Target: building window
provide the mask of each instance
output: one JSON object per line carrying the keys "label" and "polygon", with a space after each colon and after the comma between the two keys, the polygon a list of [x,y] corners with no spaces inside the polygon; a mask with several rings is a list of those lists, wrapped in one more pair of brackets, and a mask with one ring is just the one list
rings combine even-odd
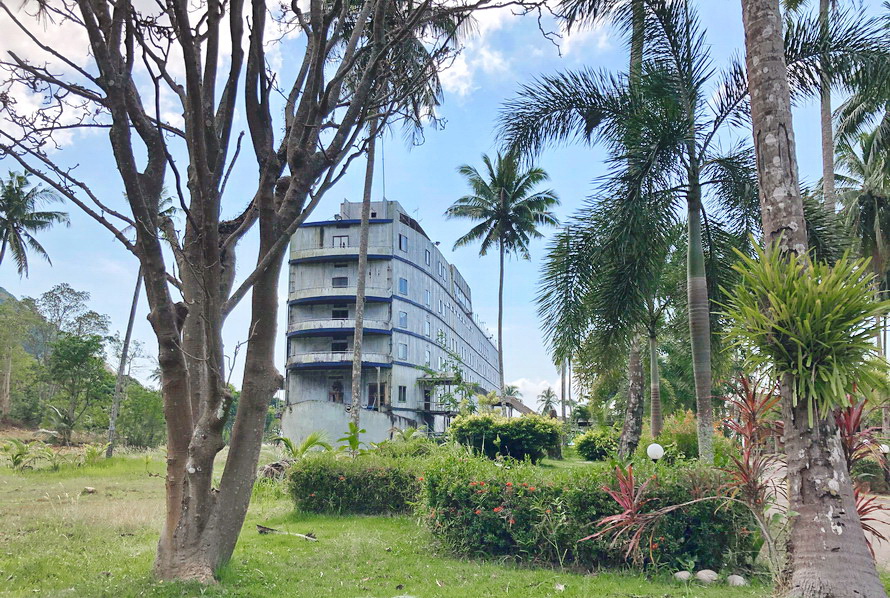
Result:
{"label": "building window", "polygon": [[348,266],[348,264],[344,263],[338,263],[334,265],[335,269],[340,269],[347,268]]}
{"label": "building window", "polygon": [[428,320],[426,320],[424,326],[424,332],[425,336],[430,337],[431,335],[431,322]]}
{"label": "building window", "polygon": [[402,359],[403,360],[407,359],[408,353],[408,348],[407,344],[403,343],[398,343],[398,351],[397,355],[398,359]]}
{"label": "building window", "polygon": [[336,353],[339,352],[346,352],[348,349],[348,340],[344,337],[340,338],[336,337],[332,339],[331,347],[331,351]]}
{"label": "building window", "polygon": [[407,402],[407,387],[405,386],[399,386],[398,389],[398,402],[403,403]]}
{"label": "building window", "polygon": [[400,311],[399,313],[399,317],[398,321],[399,323],[399,327],[406,329],[408,326],[408,316],[407,312]]}
{"label": "building window", "polygon": [[337,288],[344,288],[349,286],[348,277],[342,276],[332,277],[332,287]]}
{"label": "building window", "polygon": [[372,218],[376,218],[377,217],[377,213],[376,211],[372,211],[370,214],[371,219]]}
{"label": "building window", "polygon": [[443,329],[440,327],[437,331],[437,341],[439,344],[444,346],[444,344],[446,341],[446,337]]}
{"label": "building window", "polygon": [[333,248],[349,248],[349,235],[336,236],[336,235],[332,237],[333,244]]}
{"label": "building window", "polygon": [[400,234],[399,235],[399,249],[404,252],[408,252],[408,239],[406,235]]}
{"label": "building window", "polygon": [[346,305],[339,304],[332,307],[332,319],[346,319],[349,317],[348,308]]}
{"label": "building window", "polygon": [[438,305],[438,312],[439,314],[443,314],[443,312],[444,304],[442,300],[439,300]]}
{"label": "building window", "polygon": [[426,366],[430,366],[431,364],[431,353],[429,350],[425,350],[425,362],[424,362]]}
{"label": "building window", "polygon": [[408,280],[404,278],[399,278],[399,283],[398,287],[399,289],[399,293],[403,295],[407,295],[408,293]]}
{"label": "building window", "polygon": [[440,370],[444,370],[445,366],[445,358],[442,356],[440,356],[438,361],[439,363],[439,368]]}
{"label": "building window", "polygon": [[430,307],[431,305],[431,291],[427,289],[426,291],[425,289],[425,303],[426,307]]}
{"label": "building window", "polygon": [[429,249],[425,250],[425,263],[428,267],[431,263],[431,252]]}

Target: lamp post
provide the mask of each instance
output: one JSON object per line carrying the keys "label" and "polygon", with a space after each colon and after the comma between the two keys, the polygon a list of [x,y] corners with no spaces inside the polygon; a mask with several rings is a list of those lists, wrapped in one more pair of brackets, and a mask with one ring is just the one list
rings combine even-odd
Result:
{"label": "lamp post", "polygon": [[655,463],[656,463],[663,457],[665,453],[664,449],[659,443],[653,443],[648,446],[646,451],[649,458]]}

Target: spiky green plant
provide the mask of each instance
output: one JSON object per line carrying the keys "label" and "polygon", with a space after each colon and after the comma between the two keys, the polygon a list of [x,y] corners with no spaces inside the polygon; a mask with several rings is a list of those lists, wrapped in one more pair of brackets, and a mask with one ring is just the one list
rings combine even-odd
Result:
{"label": "spiky green plant", "polygon": [[327,442],[325,434],[319,431],[313,431],[298,445],[290,438],[279,436],[273,439],[276,442],[280,443],[287,458],[294,460],[300,460],[312,450],[319,449],[326,451],[332,450],[332,446]]}
{"label": "spiky green plant", "polygon": [[728,334],[734,346],[742,351],[750,370],[767,372],[776,380],[789,376],[793,389],[795,406],[801,399],[806,401],[811,426],[815,417],[826,418],[835,407],[850,406],[850,397],[885,385],[887,364],[880,355],[873,339],[877,331],[875,322],[890,309],[890,301],[874,301],[873,280],[868,260],[852,259],[847,254],[833,265],[811,260],[806,256],[784,256],[779,252],[757,248],[754,257],[740,255],[741,262],[735,266],[740,278],[725,309],[731,324]]}
{"label": "spiky green plant", "polygon": [[28,462],[31,456],[31,448],[33,443],[27,443],[15,438],[11,438],[5,442],[0,447],[0,451],[9,461],[11,467],[15,470],[21,471]]}

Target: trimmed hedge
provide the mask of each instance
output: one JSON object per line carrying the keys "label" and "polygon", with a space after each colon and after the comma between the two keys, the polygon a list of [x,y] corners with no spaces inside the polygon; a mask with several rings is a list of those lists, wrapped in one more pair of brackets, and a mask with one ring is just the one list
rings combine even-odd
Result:
{"label": "trimmed hedge", "polygon": [[[526,561],[591,568],[625,563],[623,546],[612,547],[606,538],[578,541],[597,532],[596,522],[606,516],[621,512],[618,505],[603,489],[603,485],[616,486],[613,471],[595,466],[546,476],[534,467],[523,465],[507,468],[479,458],[446,456],[431,461],[425,468],[421,499],[422,516],[436,539],[453,552],[473,556],[512,556]],[[719,501],[706,501],[675,511],[664,517],[651,539],[651,553],[659,564],[686,568],[691,560],[697,568],[719,569],[724,565],[743,565],[753,561],[755,554],[755,523],[749,511],[738,504]],[[721,471],[698,466],[675,468],[641,465],[636,474],[640,483],[657,470],[657,478],[649,485],[647,510],[682,503],[692,499],[719,493],[725,480]],[[643,548],[650,548],[648,534]],[[649,550],[644,550],[650,563]]]}
{"label": "trimmed hedge", "polygon": [[521,461],[527,457],[534,463],[546,456],[547,451],[558,446],[561,429],[559,422],[553,419],[537,415],[527,415],[517,418],[507,418],[500,415],[488,413],[454,417],[449,428],[450,437],[460,443],[468,446],[492,459],[498,455],[511,457]]}
{"label": "trimmed hedge", "polygon": [[337,459],[333,454],[322,453],[305,457],[292,465],[289,474],[289,490],[298,510],[314,513],[357,514],[390,514],[409,513],[419,494],[420,484],[417,468],[407,462],[393,459],[381,459],[368,455],[355,458]]}
{"label": "trimmed hedge", "polygon": [[618,446],[618,434],[612,429],[592,429],[578,436],[574,440],[574,445],[579,455],[587,461],[599,461],[604,459],[617,450]]}

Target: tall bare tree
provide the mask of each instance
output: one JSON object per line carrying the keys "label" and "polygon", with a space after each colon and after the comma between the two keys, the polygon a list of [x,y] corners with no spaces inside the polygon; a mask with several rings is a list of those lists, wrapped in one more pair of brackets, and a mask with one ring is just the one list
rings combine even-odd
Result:
{"label": "tall bare tree", "polygon": [[[790,582],[788,595],[801,598],[881,597],[887,595],[876,572],[874,561],[867,547],[853,496],[853,488],[833,418],[816,417],[812,427],[808,415],[809,400],[799,400],[795,406],[793,381],[786,375],[780,382],[786,444],[789,510],[794,512],[789,543]],[[764,242],[784,253],[801,255],[807,252],[808,244],[803,202],[800,194],[788,79],[783,54],[782,24],[778,0],[742,0],[752,123],[757,161]]]}
{"label": "tall bare tree", "polygon": [[[144,5],[131,1],[74,0],[35,3],[38,19],[7,3],[0,3],[4,32],[29,44],[29,56],[9,51],[0,60],[6,76],[0,87],[0,155],[18,163],[97,222],[140,260],[151,321],[156,338],[168,436],[165,519],[154,570],[160,578],[208,581],[232,555],[252,491],[268,402],[283,383],[274,361],[279,276],[288,239],[367,146],[368,121],[375,118],[381,127],[396,119],[405,95],[455,57],[450,34],[428,35],[428,66],[399,87],[380,86],[387,58],[399,42],[445,12],[462,21],[489,0],[463,2],[374,0],[288,3],[271,12],[264,0],[191,1],[169,0]],[[223,446],[223,430],[233,398],[226,385],[222,331],[228,315],[249,294],[249,322],[242,386],[231,434],[228,456],[217,488],[213,482],[214,460]],[[60,134],[99,129],[109,136],[105,156],[119,172],[125,203],[110,205],[77,168],[71,147],[59,144]],[[231,202],[225,202],[227,182],[241,151],[238,113],[244,116],[255,176],[245,201],[230,218]],[[248,232],[257,235],[257,253],[242,279],[236,280],[237,247]],[[182,210],[179,222],[161,213],[159,203],[168,174]],[[87,39],[80,63],[56,48],[59,34]],[[272,44],[275,27],[296,40]],[[276,62],[267,53],[276,49],[289,54]],[[135,242],[121,231],[130,225],[136,229]],[[18,101],[36,94],[38,102]]]}

